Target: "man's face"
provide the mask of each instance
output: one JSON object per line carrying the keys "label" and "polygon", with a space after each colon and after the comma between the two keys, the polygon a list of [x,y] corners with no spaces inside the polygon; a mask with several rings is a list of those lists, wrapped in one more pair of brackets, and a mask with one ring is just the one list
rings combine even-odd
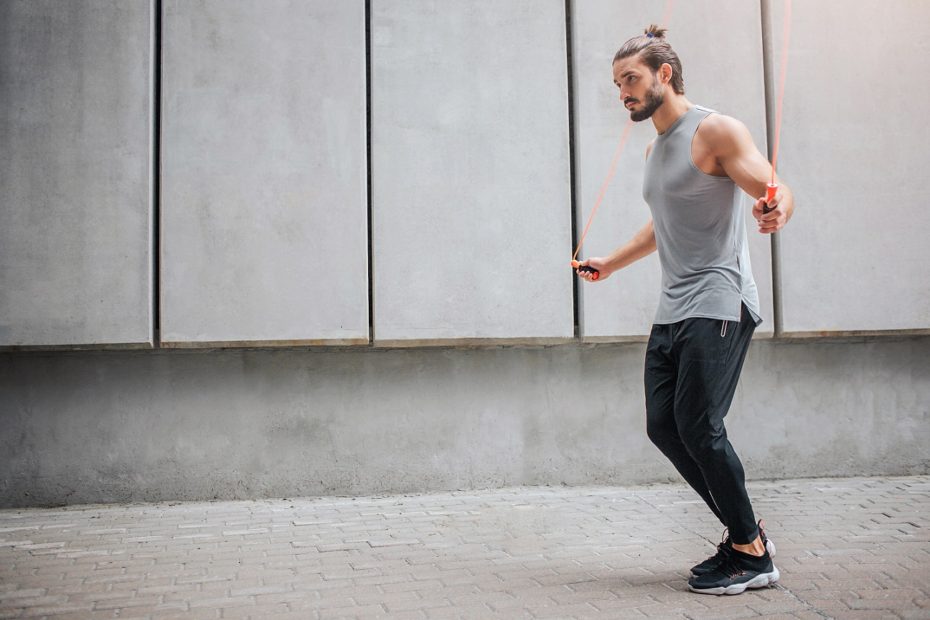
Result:
{"label": "man's face", "polygon": [[620,90],[620,99],[623,104],[630,112],[631,120],[638,122],[650,118],[664,101],[664,86],[655,74],[636,56],[619,59],[613,65],[613,74],[614,82]]}

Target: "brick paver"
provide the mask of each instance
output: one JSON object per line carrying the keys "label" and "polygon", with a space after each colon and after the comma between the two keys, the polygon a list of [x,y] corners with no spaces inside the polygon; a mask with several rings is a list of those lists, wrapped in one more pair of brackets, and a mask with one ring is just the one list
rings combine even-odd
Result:
{"label": "brick paver", "polygon": [[383,497],[92,506],[0,511],[0,618],[96,619],[101,618],[269,618],[274,619],[387,618],[428,620],[446,618],[791,618],[930,618],[930,476],[890,478],[824,479],[750,483],[755,505],[778,549],[776,563],[783,575],[778,586],[733,597],[710,597],[687,592],[687,568],[712,552],[722,533],[694,494],[683,486],[528,488]]}

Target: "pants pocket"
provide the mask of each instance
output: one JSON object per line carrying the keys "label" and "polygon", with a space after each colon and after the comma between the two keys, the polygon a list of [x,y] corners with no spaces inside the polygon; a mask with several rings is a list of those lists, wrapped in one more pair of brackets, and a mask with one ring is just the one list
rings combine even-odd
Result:
{"label": "pants pocket", "polygon": [[718,319],[695,318],[686,320],[682,326],[680,345],[680,356],[683,361],[697,361],[715,364],[722,364],[726,361],[734,325],[732,321],[722,321]]}

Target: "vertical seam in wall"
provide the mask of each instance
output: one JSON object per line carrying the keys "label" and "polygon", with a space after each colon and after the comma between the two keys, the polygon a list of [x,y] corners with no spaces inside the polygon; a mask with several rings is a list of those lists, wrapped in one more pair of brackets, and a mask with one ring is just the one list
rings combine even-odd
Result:
{"label": "vertical seam in wall", "polygon": [[365,0],[364,7],[365,37],[365,88],[366,110],[365,122],[366,126],[366,165],[367,207],[367,235],[368,257],[368,313],[369,345],[373,345],[375,340],[374,301],[374,276],[373,261],[374,257],[373,240],[372,180],[371,131],[371,36],[370,32],[371,18],[371,0]]}
{"label": "vertical seam in wall", "polygon": [[151,141],[152,147],[151,186],[152,214],[150,223],[151,229],[151,268],[152,278],[153,348],[161,348],[161,308],[160,285],[161,257],[161,213],[160,204],[161,156],[161,70],[162,4],[161,0],[152,0],[151,8],[154,13],[152,21],[152,45],[151,49],[152,59],[152,106]]}
{"label": "vertical seam in wall", "polygon": [[[774,46],[775,42],[773,37],[771,0],[760,0],[764,90],[766,122],[767,156],[771,163],[774,145],[775,117],[775,99],[774,72],[773,61],[776,51]],[[771,238],[771,261],[774,331],[774,337],[780,337],[783,333],[783,318],[781,292],[780,245],[778,233],[772,233]]]}
{"label": "vertical seam in wall", "polygon": [[[573,70],[571,8],[571,0],[564,0],[567,83],[568,134],[570,197],[571,235],[572,247],[568,249],[570,253],[577,243],[578,232],[577,227],[576,184],[574,142],[574,90],[573,85],[574,77]],[[578,278],[570,270],[572,281],[573,316],[573,336],[577,339],[581,336],[580,322],[581,306],[579,297],[580,293]]]}

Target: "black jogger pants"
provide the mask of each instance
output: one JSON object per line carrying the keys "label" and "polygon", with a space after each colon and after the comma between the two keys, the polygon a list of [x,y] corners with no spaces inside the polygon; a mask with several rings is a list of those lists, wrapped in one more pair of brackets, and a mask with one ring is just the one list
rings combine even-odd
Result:
{"label": "black jogger pants", "polygon": [[737,544],[748,544],[756,538],[758,530],[746,488],[743,467],[727,437],[724,420],[732,400],[755,326],[749,311],[743,305],[739,322],[700,318],[691,318],[672,324],[653,325],[647,348],[645,364],[645,388],[648,436],[673,464],[678,471],[728,529],[732,541]]}

